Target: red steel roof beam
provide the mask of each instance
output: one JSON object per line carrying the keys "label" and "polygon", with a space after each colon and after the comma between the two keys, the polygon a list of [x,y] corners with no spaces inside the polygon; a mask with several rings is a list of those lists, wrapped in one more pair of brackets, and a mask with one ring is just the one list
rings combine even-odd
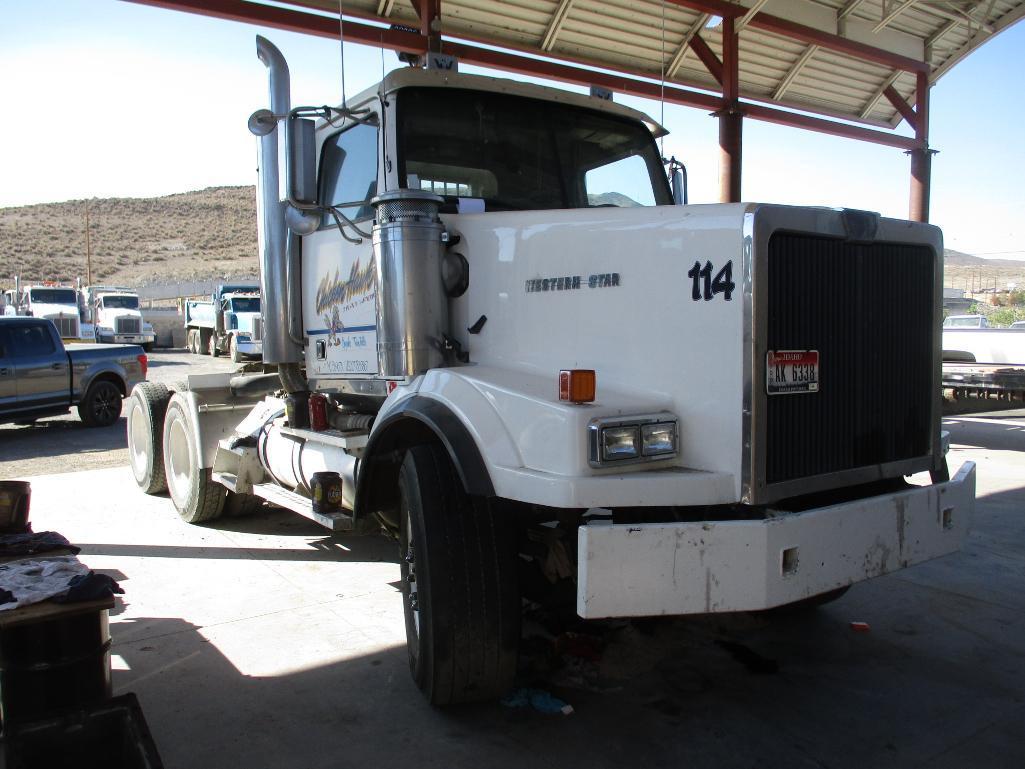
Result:
{"label": "red steel roof beam", "polygon": [[883,92],[884,95],[904,118],[912,128],[916,128],[918,123],[918,117],[916,113],[912,108],[890,84]]}
{"label": "red steel roof beam", "polygon": [[[183,11],[220,19],[254,24],[287,31],[335,39],[339,38],[339,26],[337,17],[333,18],[240,0],[127,0],[128,2],[172,10]],[[392,50],[422,53],[426,51],[426,41],[418,34],[350,22],[345,22],[345,40]]]}
{"label": "red steel roof beam", "polygon": [[[760,12],[749,21],[747,25],[812,44],[895,69],[912,72],[927,72],[929,68],[926,62],[897,54],[812,27],[770,14]],[[720,16],[724,19],[744,16],[749,8],[720,0],[666,0],[673,4],[693,10]]]}
{"label": "red steel roof beam", "polygon": [[915,150],[921,146],[917,139],[810,116],[750,103],[744,103],[743,108],[746,117],[787,126],[801,128],[831,135],[874,143],[906,150]]}
{"label": "red steel roof beam", "polygon": [[699,34],[695,34],[688,43],[690,47],[709,72],[722,87],[723,83],[723,64]]}

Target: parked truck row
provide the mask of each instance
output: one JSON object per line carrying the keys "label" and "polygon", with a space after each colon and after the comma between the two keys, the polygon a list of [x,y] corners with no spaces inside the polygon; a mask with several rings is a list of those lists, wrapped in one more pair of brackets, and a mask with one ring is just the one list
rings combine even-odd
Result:
{"label": "parked truck row", "polygon": [[954,551],[963,543],[973,512],[975,468],[968,462],[949,476],[940,424],[942,236],[937,228],[860,211],[755,204],[683,205],[682,174],[667,174],[655,140],[666,131],[646,115],[612,102],[529,84],[413,67],[388,74],[382,82],[336,108],[291,107],[286,62],[271,42],[258,37],[257,53],[270,72],[270,109],[256,111],[248,125],[259,138],[259,207],[264,373],[192,376],[173,392],[152,383],[135,388],[128,411],[129,455],[136,480],[146,492],[166,491],[184,521],[201,522],[266,499],[336,530],[389,533],[397,542],[409,663],[414,682],[433,704],[501,696],[516,675],[522,598],[555,604],[568,595],[583,619],[744,611],[835,598],[852,584]]}
{"label": "parked truck row", "polygon": [[153,327],[142,316],[138,294],[128,287],[95,285],[81,286],[51,281],[23,284],[16,276],[15,287],[2,292],[0,314],[7,316],[23,316],[49,319],[53,322],[63,340],[69,341],[138,344],[150,351],[155,341]]}

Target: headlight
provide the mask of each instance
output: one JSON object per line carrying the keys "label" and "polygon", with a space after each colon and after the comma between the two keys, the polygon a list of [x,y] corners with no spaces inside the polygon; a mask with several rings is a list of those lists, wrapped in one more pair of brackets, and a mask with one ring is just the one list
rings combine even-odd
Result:
{"label": "headlight", "polygon": [[632,416],[601,418],[593,420],[588,425],[589,441],[589,464],[593,467],[603,467],[645,461],[663,460],[676,456],[678,449],[678,425],[675,416],[667,412]]}
{"label": "headlight", "polygon": [[642,442],[642,455],[647,456],[652,456],[676,453],[676,422],[661,422],[652,424],[641,425]]}
{"label": "headlight", "polygon": [[614,461],[618,460],[636,458],[639,453],[639,434],[637,425],[629,427],[609,427],[601,430],[602,461]]}

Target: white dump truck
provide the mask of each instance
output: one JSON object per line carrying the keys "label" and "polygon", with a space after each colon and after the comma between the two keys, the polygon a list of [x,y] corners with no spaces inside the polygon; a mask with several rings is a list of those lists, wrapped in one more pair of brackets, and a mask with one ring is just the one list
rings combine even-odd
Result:
{"label": "white dump truck", "polygon": [[97,341],[104,343],[125,343],[141,345],[147,351],[151,350],[155,341],[155,334],[151,325],[144,320],[140,305],[138,293],[128,287],[116,286],[91,285],[84,288],[81,293],[86,321],[91,323]]}
{"label": "white dump truck", "polygon": [[260,287],[253,285],[231,285],[225,284],[217,287],[209,300],[188,300],[185,304],[186,345],[191,352],[216,356],[227,353],[235,363],[247,358],[260,356],[262,352],[262,326]]}
{"label": "white dump truck", "polygon": [[940,424],[941,234],[937,228],[858,211],[756,204],[680,205],[682,175],[667,175],[655,141],[665,130],[640,112],[601,99],[482,76],[408,67],[338,108],[290,108],[287,67],[276,47],[258,38],[258,55],[270,71],[271,107],[253,114],[249,128],[260,137],[259,200],[264,359],[277,373],[193,376],[175,393],[149,383],[135,389],[127,414],[132,469],[144,491],[167,489],[183,520],[200,523],[263,498],[340,531],[389,533],[398,541],[409,660],[415,683],[433,704],[498,697],[516,672],[522,597],[545,602],[569,593],[583,619],[757,610],[830,600],[854,583],[958,550],[973,513],[975,468],[967,462],[949,478]]}
{"label": "white dump truck", "polygon": [[37,283],[22,283],[21,278],[15,277],[15,288],[5,291],[5,315],[28,316],[49,319],[54,323],[62,340],[70,342],[83,341],[95,341],[91,325],[83,323],[78,286],[72,284],[55,281],[44,281]]}

